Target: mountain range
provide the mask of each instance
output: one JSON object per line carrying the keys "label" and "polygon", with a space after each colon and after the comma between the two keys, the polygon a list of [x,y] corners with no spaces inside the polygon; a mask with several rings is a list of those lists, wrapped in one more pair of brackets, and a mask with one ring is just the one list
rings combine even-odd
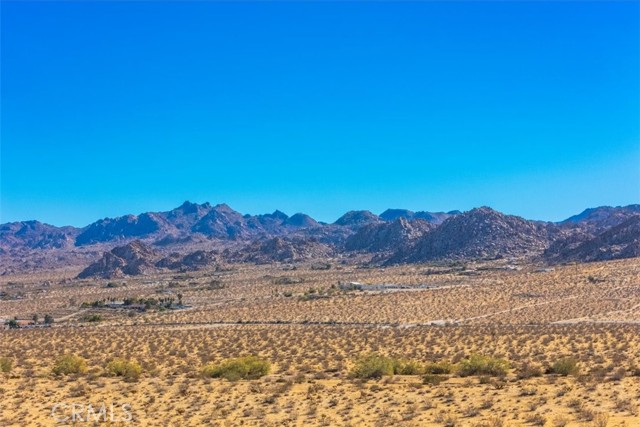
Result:
{"label": "mountain range", "polygon": [[332,224],[321,223],[301,212],[290,216],[280,211],[261,215],[244,215],[223,204],[214,205],[186,202],[173,210],[101,219],[85,227],[57,227],[35,221],[14,222],[0,225],[0,274],[68,266],[86,266],[81,277],[108,277],[142,274],[160,269],[181,270],[195,269],[228,262],[271,263],[338,258],[368,255],[370,262],[381,264],[416,263],[449,260],[524,257],[546,263],[586,262],[640,256],[640,205],[592,208],[557,223],[527,220],[517,216],[503,214],[488,207],[481,207],[465,212],[414,212],[403,209],[389,209],[379,215],[365,210],[347,212]]}

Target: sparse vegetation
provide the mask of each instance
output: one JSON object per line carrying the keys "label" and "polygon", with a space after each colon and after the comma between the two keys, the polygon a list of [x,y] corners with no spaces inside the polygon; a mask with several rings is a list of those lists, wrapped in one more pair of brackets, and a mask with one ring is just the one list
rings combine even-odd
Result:
{"label": "sparse vegetation", "polygon": [[574,375],[572,376],[578,375],[580,370],[579,367],[578,362],[575,358],[568,357],[564,358],[555,361],[549,368],[547,373],[565,376]]}
{"label": "sparse vegetation", "polygon": [[127,360],[120,358],[115,358],[108,363],[105,369],[107,374],[113,376],[118,376],[123,378],[128,381],[135,381],[139,379],[142,372],[142,368],[139,363],[135,360]]}
{"label": "sparse vegetation", "polygon": [[12,371],[13,367],[13,359],[12,359],[8,357],[0,357],[0,372],[5,373],[9,373]]}
{"label": "sparse vegetation", "polygon": [[362,379],[378,379],[384,376],[392,376],[394,373],[394,369],[397,363],[394,359],[377,353],[372,353],[362,356],[357,360],[354,367],[351,372],[351,377]]}
{"label": "sparse vegetation", "polygon": [[218,364],[214,364],[206,365],[202,370],[203,376],[214,378],[223,378],[231,381],[235,381],[243,379],[248,380],[257,379],[270,373],[271,367],[269,362],[254,356],[248,356],[239,358],[231,359]]}
{"label": "sparse vegetation", "polygon": [[[184,417],[192,408],[211,408],[214,423],[231,420],[231,426],[272,425],[446,425],[477,427],[529,427],[543,420],[550,427],[597,427],[599,414],[610,413],[608,425],[634,425],[638,412],[640,337],[637,324],[621,323],[569,322],[560,326],[552,322],[588,316],[595,319],[635,319],[636,312],[630,309],[640,302],[627,275],[640,267],[637,260],[559,267],[552,273],[532,273],[486,269],[478,276],[458,276],[456,271],[427,275],[401,267],[355,269],[342,264],[327,270],[311,270],[308,264],[284,271],[280,266],[253,266],[219,271],[129,279],[126,287],[105,288],[100,281],[52,283],[43,294],[27,282],[19,291],[34,295],[34,299],[1,300],[8,319],[19,319],[21,328],[0,334],[0,354],[10,357],[16,366],[2,380],[4,406],[0,410],[0,425],[46,425],[48,420],[28,402],[51,406],[60,398],[91,401],[133,400],[144,410],[137,412],[141,424],[153,424],[147,413],[161,414],[168,423],[189,427],[200,425],[202,420]],[[116,310],[73,305],[70,301],[122,301],[126,298],[176,298],[178,289],[193,310]],[[456,286],[408,291],[342,293],[331,286],[354,280],[364,283],[398,283],[417,284],[454,281]],[[261,379],[231,382],[214,378],[242,379],[243,369],[232,369],[226,363],[248,353],[274,363],[274,372]],[[84,374],[48,376],[58,357],[74,354],[86,361]],[[542,375],[569,354],[581,369],[573,376]],[[134,384],[127,381],[127,364],[135,358],[141,372]],[[101,314],[104,325],[75,323],[86,314]],[[363,380],[352,374],[361,359],[375,361],[374,354],[380,363],[364,363]],[[42,328],[44,312],[56,316],[56,327]],[[595,286],[585,278],[590,274],[607,279]],[[207,289],[213,279],[225,283],[223,289]],[[295,283],[274,284],[284,273]],[[605,295],[632,295],[611,302]],[[440,272],[450,269],[445,265],[427,267]],[[39,313],[39,325],[31,325],[33,313]],[[580,295],[566,301],[557,295]],[[322,298],[298,299],[305,294]],[[13,409],[20,405],[30,412]]]}
{"label": "sparse vegetation", "polygon": [[103,320],[103,319],[102,315],[93,313],[95,314],[90,314],[84,315],[81,319],[82,322],[99,322]]}
{"label": "sparse vegetation", "polygon": [[427,374],[442,375],[451,374],[454,370],[454,366],[447,362],[431,362],[433,363],[428,363],[424,365],[424,372]]}
{"label": "sparse vegetation", "polygon": [[458,374],[463,377],[467,376],[476,375],[499,376],[505,376],[507,373],[510,366],[506,360],[489,356],[477,354],[472,354],[470,357],[460,362],[458,369]]}
{"label": "sparse vegetation", "polygon": [[87,364],[85,360],[81,357],[74,354],[66,354],[61,356],[55,361],[52,371],[54,375],[62,375],[81,374],[87,372]]}

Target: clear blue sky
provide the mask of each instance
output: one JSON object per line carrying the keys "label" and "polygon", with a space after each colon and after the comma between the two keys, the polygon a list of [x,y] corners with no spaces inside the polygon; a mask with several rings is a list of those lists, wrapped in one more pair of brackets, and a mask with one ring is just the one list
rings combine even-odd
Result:
{"label": "clear blue sky", "polygon": [[70,2],[2,2],[2,70],[1,222],[36,219],[58,225],[83,225],[102,217],[174,208],[184,201],[226,203],[244,213],[262,213],[280,209],[290,214],[301,211],[330,222],[349,209],[368,209],[378,213],[389,207],[419,210],[464,210],[483,205],[533,219],[559,220],[594,205],[640,203],[640,3],[636,2],[401,2],[346,3],[248,2]]}

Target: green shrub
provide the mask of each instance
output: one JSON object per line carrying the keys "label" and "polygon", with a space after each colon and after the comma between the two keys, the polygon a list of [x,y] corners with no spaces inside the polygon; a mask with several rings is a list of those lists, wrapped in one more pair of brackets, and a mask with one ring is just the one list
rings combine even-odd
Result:
{"label": "green shrub", "polygon": [[428,374],[439,375],[446,375],[452,373],[454,368],[450,363],[446,362],[433,362],[431,363],[427,363],[424,367],[424,373]]}
{"label": "green shrub", "polygon": [[98,314],[87,314],[81,318],[81,321],[86,322],[99,322],[103,320],[103,319],[102,315]]}
{"label": "green shrub", "polygon": [[394,368],[397,363],[394,359],[375,353],[370,353],[359,358],[351,372],[351,376],[355,378],[365,379],[380,378],[383,376],[392,376],[394,373]]}
{"label": "green shrub", "polygon": [[271,366],[269,362],[254,356],[250,356],[227,360],[217,365],[211,364],[202,368],[202,375],[213,378],[224,378],[230,381],[236,381],[242,379],[256,379],[268,374],[270,372]]}
{"label": "green shrub", "polygon": [[559,375],[564,376],[572,375],[574,376],[579,374],[579,368],[577,360],[571,357],[568,357],[555,361],[547,371],[547,373]]}
{"label": "green shrub", "polygon": [[482,375],[495,376],[505,376],[507,373],[510,366],[506,360],[484,355],[474,354],[459,363],[458,371],[460,376]]}
{"label": "green shrub", "polygon": [[139,363],[135,360],[130,360],[130,361],[120,358],[115,358],[108,363],[106,367],[106,371],[108,375],[114,376],[118,376],[122,377],[126,380],[130,381],[134,381],[138,380],[142,372],[142,369]]}
{"label": "green shrub", "polygon": [[410,360],[398,360],[392,359],[393,361],[394,374],[399,375],[420,375],[424,373],[424,367],[418,362]]}
{"label": "green shrub", "polygon": [[87,370],[87,366],[86,361],[82,358],[76,355],[71,354],[67,354],[59,357],[55,362],[52,371],[55,375],[59,375],[63,374],[67,375],[85,373]]}
{"label": "green shrub", "polygon": [[5,373],[10,373],[13,368],[13,359],[6,357],[0,357],[0,372]]}

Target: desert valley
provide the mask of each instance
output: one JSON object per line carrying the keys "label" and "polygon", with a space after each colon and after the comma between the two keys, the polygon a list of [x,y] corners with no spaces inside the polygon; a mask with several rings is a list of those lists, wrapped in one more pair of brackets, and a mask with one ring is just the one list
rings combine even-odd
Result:
{"label": "desert valley", "polygon": [[104,219],[82,228],[56,227],[32,221],[0,225],[0,314],[1,426],[101,425],[172,426],[532,426],[571,427],[640,426],[640,205],[592,208],[559,223],[526,220],[487,208],[435,213],[390,209],[379,216],[367,211],[349,212],[332,224],[323,224],[304,214],[243,215],[226,206],[186,202],[175,210]]}

